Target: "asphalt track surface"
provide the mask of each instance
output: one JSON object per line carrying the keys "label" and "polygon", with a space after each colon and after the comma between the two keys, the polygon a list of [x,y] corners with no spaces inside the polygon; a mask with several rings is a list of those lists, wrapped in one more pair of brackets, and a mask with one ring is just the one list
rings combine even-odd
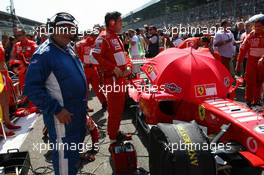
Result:
{"label": "asphalt track surface", "polygon": [[[83,174],[109,175],[114,174],[110,163],[109,152],[108,153],[109,140],[106,135],[107,117],[107,112],[101,110],[101,105],[98,100],[92,92],[89,102],[89,107],[93,108],[95,112],[91,113],[91,114],[96,122],[99,126],[101,131],[101,140],[100,150],[96,157],[96,161],[88,163],[83,166],[82,171]],[[121,124],[121,130],[127,132],[134,133],[133,138],[133,143],[136,148],[138,157],[138,167],[140,167],[144,170],[149,171],[148,161],[147,142],[147,138],[140,128],[138,132],[135,122],[133,122],[133,118],[135,117],[134,110],[129,108],[129,103],[126,107]],[[47,151],[40,152],[33,148],[33,143],[43,143],[42,138],[42,133],[43,123],[42,116],[39,116],[34,126],[28,135],[24,143],[22,144],[21,151],[29,151],[30,153],[31,163],[34,170],[40,167],[51,167],[51,164],[46,162],[44,155]],[[243,91],[241,88],[238,92],[238,101],[243,101]],[[86,142],[91,142],[89,135],[86,138]],[[144,175],[144,172],[139,172],[135,174]],[[43,168],[38,171],[43,171]],[[52,172],[47,174],[53,174]],[[264,175],[264,172],[261,174]]]}
{"label": "asphalt track surface", "polygon": [[[109,141],[108,137],[106,135],[107,117],[107,113],[101,109],[101,105],[96,97],[92,93],[92,96],[89,102],[89,107],[93,108],[95,112],[91,113],[91,114],[98,125],[99,125],[101,133],[100,146],[100,150],[96,157],[96,161],[83,165],[82,172],[86,174],[107,175],[112,175],[113,171],[110,162],[110,156],[108,151]],[[128,110],[124,112],[123,119],[121,123],[121,130],[126,132],[133,133],[133,143],[136,148],[138,157],[138,167],[139,167],[149,172],[148,163],[148,153],[146,147],[145,142],[147,138],[142,131],[138,133],[135,126],[137,125],[133,123],[134,112],[133,109],[130,109],[127,107]],[[35,148],[33,144],[43,143],[42,139],[42,135],[43,123],[42,116],[39,116],[35,124],[24,143],[23,143],[20,151],[29,151],[30,153],[31,163],[34,170],[40,167],[49,167],[52,165],[46,162],[44,156],[48,151],[43,151],[41,152]],[[91,143],[90,137],[88,134],[85,142]],[[44,171],[41,168],[38,172]],[[139,174],[145,174],[143,173],[136,173]]]}

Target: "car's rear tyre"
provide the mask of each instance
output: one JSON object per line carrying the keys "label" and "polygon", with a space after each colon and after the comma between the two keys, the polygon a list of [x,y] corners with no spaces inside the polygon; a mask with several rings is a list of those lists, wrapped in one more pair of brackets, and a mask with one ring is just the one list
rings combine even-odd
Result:
{"label": "car's rear tyre", "polygon": [[[197,125],[189,123],[182,123],[177,125],[169,124],[159,124],[156,126],[152,127],[149,136],[149,159],[150,171],[151,175],[206,175],[216,175],[216,167],[215,160],[210,150],[203,150],[203,145],[208,144],[207,140],[203,133]],[[195,144],[200,146],[195,147],[193,146],[186,149],[184,146],[180,148],[180,145],[186,145]],[[172,147],[174,149],[172,152]]]}

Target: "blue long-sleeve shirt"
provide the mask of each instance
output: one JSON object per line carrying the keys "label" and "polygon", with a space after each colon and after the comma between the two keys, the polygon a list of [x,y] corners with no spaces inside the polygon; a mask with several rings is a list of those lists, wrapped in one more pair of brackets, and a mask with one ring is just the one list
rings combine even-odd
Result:
{"label": "blue long-sleeve shirt", "polygon": [[[25,93],[32,102],[42,111],[44,115],[44,119],[53,116],[61,111],[62,107],[64,107],[75,115],[80,115],[80,113],[85,113],[86,108],[82,105],[85,105],[87,101],[87,92],[85,76],[81,63],[74,53],[72,48],[70,46],[65,49],[58,47],[50,38],[40,46],[33,56],[27,72],[25,84]],[[78,107],[80,111],[76,110]]]}

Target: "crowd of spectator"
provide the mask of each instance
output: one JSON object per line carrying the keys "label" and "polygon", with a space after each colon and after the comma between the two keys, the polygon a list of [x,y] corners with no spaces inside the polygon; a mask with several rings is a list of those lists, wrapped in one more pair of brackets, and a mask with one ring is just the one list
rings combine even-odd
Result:
{"label": "crowd of spectator", "polygon": [[[122,38],[123,38],[126,50],[129,54],[131,59],[140,58],[152,58],[156,56],[162,50],[174,47],[183,48],[188,47],[192,47],[196,49],[200,47],[208,47],[212,54],[216,57],[215,54],[217,52],[223,65],[227,68],[234,77],[237,75],[240,76],[245,77],[246,70],[248,70],[250,66],[247,66],[247,61],[250,54],[245,54],[242,64],[237,65],[238,61],[238,56],[241,51],[242,44],[250,34],[254,29],[254,25],[252,22],[239,19],[238,21],[234,21],[224,20],[219,23],[208,21],[207,20],[207,25],[210,24],[214,25],[214,31],[207,30],[207,33],[201,32],[199,31],[204,31],[203,22],[196,22],[197,25],[193,27],[189,25],[183,31],[178,28],[173,27],[163,28],[158,28],[155,26],[148,26],[146,23],[143,28],[131,29],[123,33]],[[188,46],[189,41],[193,44]],[[196,29],[194,33],[193,34],[192,29]],[[264,54],[260,52],[260,57]],[[254,76],[250,78],[257,78]]]}

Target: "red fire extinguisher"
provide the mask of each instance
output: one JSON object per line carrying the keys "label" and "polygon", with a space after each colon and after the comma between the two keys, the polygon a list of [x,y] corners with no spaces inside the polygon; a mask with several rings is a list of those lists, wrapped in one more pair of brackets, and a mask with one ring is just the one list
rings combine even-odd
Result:
{"label": "red fire extinguisher", "polygon": [[137,169],[137,158],[136,151],[134,146],[131,142],[127,141],[123,141],[125,142],[116,143],[113,150],[111,154],[113,169],[114,172],[118,174],[131,173],[135,172]]}

